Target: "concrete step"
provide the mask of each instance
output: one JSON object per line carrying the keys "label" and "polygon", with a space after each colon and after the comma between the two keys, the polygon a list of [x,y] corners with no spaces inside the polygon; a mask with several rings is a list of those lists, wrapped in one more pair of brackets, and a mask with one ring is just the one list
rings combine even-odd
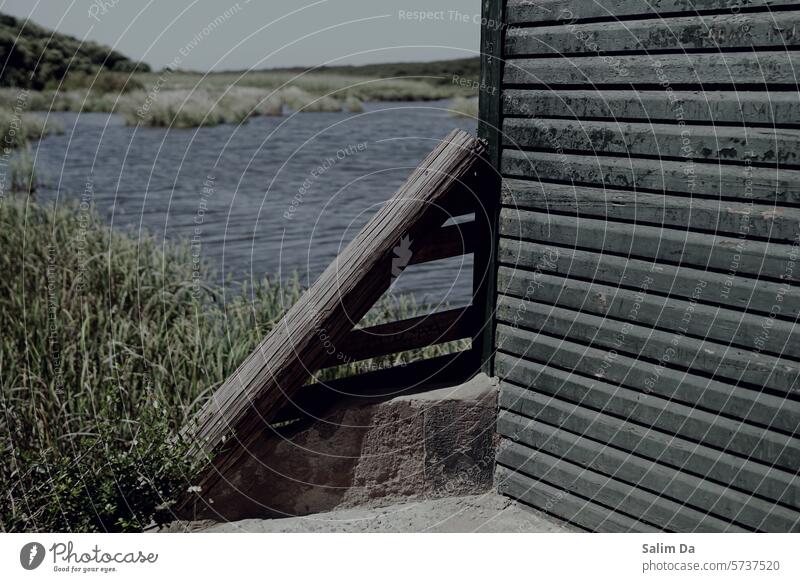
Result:
{"label": "concrete step", "polygon": [[492,489],[495,451],[496,380],[481,374],[462,384],[378,398],[344,397],[310,423],[300,423],[265,435],[245,460],[209,491],[202,491],[190,515],[181,515],[185,519],[211,519],[215,521],[301,516],[350,507],[387,505],[407,501],[480,494]]}

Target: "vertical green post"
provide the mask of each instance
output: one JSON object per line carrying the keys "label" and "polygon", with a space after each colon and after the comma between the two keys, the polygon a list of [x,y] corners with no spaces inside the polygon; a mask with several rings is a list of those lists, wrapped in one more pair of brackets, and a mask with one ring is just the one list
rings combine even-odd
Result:
{"label": "vertical green post", "polygon": [[481,61],[479,100],[479,119],[478,136],[487,142],[487,165],[480,170],[479,189],[478,195],[483,207],[477,209],[475,219],[478,232],[478,243],[474,256],[473,300],[479,320],[480,330],[473,341],[473,349],[481,371],[493,375],[496,290],[499,203],[501,182],[499,173],[500,165],[502,111],[501,106],[501,83],[503,68],[502,54],[504,33],[504,14],[505,0],[482,0]]}

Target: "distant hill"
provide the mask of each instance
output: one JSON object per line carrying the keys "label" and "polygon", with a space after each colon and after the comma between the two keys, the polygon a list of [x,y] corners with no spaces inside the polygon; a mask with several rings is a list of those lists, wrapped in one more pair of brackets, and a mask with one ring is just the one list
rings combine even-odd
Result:
{"label": "distant hill", "polygon": [[[450,85],[454,74],[466,79],[477,81],[480,75],[480,61],[479,57],[424,62],[402,62],[361,65],[326,66],[313,69],[315,72],[364,77],[382,78],[395,77],[440,77],[424,79],[433,84]],[[307,70],[309,68],[297,67],[283,68],[269,69],[268,72],[288,72],[299,73]]]}
{"label": "distant hill", "polygon": [[50,31],[29,21],[25,21],[0,13],[0,86],[14,86],[35,89],[43,89],[58,83],[67,72],[86,75],[95,73],[101,68],[119,72],[150,71],[146,64],[136,62],[105,46],[91,42],[82,43],[79,39],[66,35]]}

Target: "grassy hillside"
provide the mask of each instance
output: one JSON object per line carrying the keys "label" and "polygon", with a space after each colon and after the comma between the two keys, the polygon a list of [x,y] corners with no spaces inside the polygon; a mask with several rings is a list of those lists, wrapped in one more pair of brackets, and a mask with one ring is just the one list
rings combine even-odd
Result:
{"label": "grassy hillside", "polygon": [[[363,65],[330,66],[315,68],[313,73],[359,77],[379,79],[411,77],[437,85],[451,85],[453,75],[457,75],[462,78],[478,81],[480,73],[480,61],[478,56],[469,58],[423,62],[408,62],[382,63]],[[302,73],[305,69],[300,68],[284,68],[264,71],[270,73]]]}
{"label": "grassy hillside", "polygon": [[126,73],[136,70],[143,71],[150,70],[147,65],[134,62],[123,55],[105,46],[91,42],[82,43],[79,39],[66,35],[52,32],[29,21],[24,21],[8,15],[0,14],[0,55],[6,55],[2,60],[4,67],[0,76],[0,85],[38,89],[43,89],[58,83],[68,71],[78,75],[92,75],[102,68],[111,71]]}

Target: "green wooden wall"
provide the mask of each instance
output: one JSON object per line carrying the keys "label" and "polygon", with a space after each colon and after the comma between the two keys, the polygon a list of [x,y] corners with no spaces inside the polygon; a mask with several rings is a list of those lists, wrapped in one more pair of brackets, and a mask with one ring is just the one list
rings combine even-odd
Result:
{"label": "green wooden wall", "polygon": [[800,531],[800,216],[800,2],[775,0],[560,0],[485,2],[484,15],[503,26],[485,26],[483,76],[489,89],[481,95],[481,134],[489,141],[501,193],[497,230],[493,369],[501,380],[497,482],[500,491],[537,509],[596,531]]}

